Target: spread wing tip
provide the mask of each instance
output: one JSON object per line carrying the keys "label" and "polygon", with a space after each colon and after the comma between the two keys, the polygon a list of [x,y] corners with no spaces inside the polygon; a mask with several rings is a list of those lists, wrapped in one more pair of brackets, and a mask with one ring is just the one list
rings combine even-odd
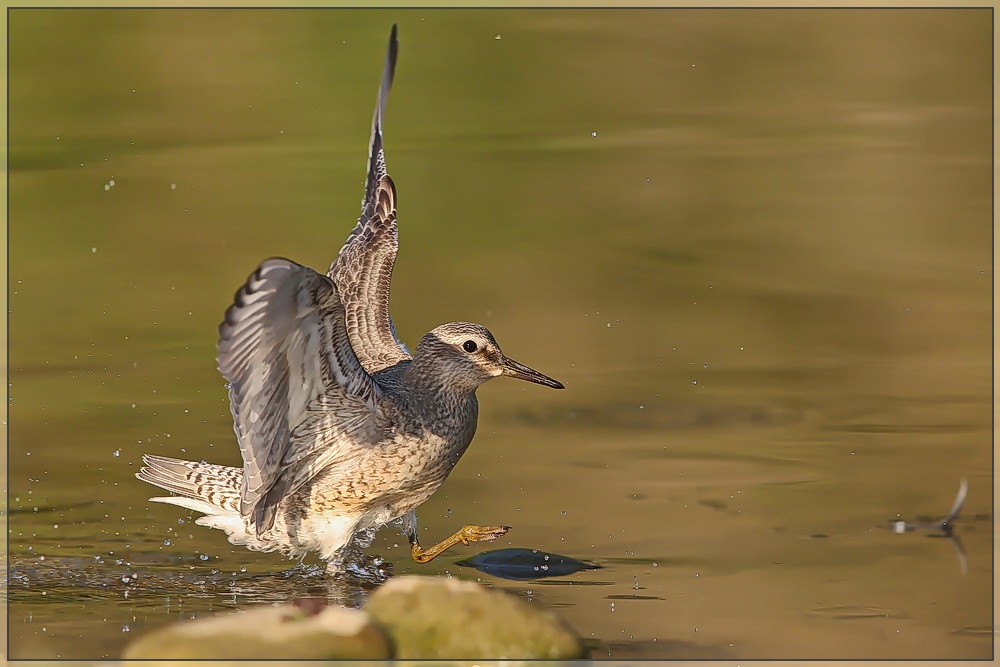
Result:
{"label": "spread wing tip", "polygon": [[387,53],[379,92],[378,103],[378,114],[380,117],[392,85],[399,49],[399,44],[397,36],[397,25],[393,23],[387,49]]}
{"label": "spread wing tip", "polygon": [[397,25],[393,24],[390,36],[375,109],[373,116],[369,153],[369,171],[368,184],[370,188],[385,172],[385,163],[382,142],[383,118],[385,107],[393,82],[399,47]]}

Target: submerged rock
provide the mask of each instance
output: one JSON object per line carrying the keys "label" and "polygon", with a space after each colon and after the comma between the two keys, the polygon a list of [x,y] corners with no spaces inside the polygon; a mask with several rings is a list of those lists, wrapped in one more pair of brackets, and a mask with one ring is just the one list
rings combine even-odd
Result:
{"label": "submerged rock", "polygon": [[513,580],[526,581],[557,576],[563,576],[583,570],[600,569],[600,565],[575,559],[571,557],[532,549],[514,548],[504,548],[480,553],[470,558],[458,561],[457,565],[465,567],[473,567],[482,572],[498,577]]}
{"label": "submerged rock", "polygon": [[364,609],[389,632],[395,645],[397,659],[568,659],[584,657],[584,649],[581,641],[556,614],[502,591],[489,589],[473,582],[410,575],[394,578],[373,593]]}
{"label": "submerged rock", "polygon": [[126,648],[122,659],[172,660],[183,659],[380,659],[392,657],[392,645],[385,632],[365,613],[337,606],[326,606],[324,600],[309,600],[302,602],[272,607],[263,607],[244,612],[230,613],[170,625],[144,635]]}

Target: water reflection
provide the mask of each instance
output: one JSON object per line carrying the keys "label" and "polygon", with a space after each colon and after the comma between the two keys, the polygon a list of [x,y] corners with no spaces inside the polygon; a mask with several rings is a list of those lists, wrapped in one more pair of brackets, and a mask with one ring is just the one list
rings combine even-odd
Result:
{"label": "water reflection", "polygon": [[217,607],[237,609],[252,605],[286,602],[320,595],[334,604],[357,608],[365,602],[369,594],[388,577],[354,573],[329,577],[322,565],[299,565],[277,572],[253,572],[242,566],[239,570],[222,570],[199,563],[184,564],[175,559],[148,553],[136,553],[129,561],[67,558],[19,559],[12,563],[8,575],[10,602],[53,605],[84,600],[129,605],[183,604],[192,613],[200,615],[206,611],[197,600],[212,600]]}

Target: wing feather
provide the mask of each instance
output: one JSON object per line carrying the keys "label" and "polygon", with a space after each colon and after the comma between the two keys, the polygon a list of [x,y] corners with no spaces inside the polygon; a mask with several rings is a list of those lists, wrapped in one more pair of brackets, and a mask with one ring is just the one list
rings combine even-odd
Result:
{"label": "wing feather", "polygon": [[348,332],[353,347],[362,365],[371,374],[411,357],[409,352],[396,336],[389,312],[389,295],[392,272],[398,249],[398,231],[396,219],[396,189],[387,173],[383,143],[383,114],[393,80],[398,51],[397,28],[393,25],[371,128],[367,176],[361,215],[329,271],[328,276],[336,282],[345,308]]}
{"label": "wing feather", "polygon": [[379,424],[381,391],[354,354],[346,329],[344,309],[332,280],[286,259],[269,259],[261,264],[238,291],[219,328],[218,365],[228,384],[234,425],[244,462],[240,509],[242,516],[250,517],[259,534],[272,526],[278,502],[300,487],[322,468],[316,463],[331,460],[331,455],[362,441]]}

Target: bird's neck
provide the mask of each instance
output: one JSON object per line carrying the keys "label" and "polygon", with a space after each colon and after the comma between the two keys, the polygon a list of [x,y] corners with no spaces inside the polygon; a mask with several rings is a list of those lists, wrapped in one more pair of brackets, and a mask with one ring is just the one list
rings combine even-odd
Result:
{"label": "bird's neck", "polygon": [[410,395],[420,397],[422,401],[457,409],[476,402],[475,392],[478,385],[464,382],[462,377],[449,374],[442,369],[433,357],[420,355],[418,351],[402,375],[402,383],[407,386]]}

